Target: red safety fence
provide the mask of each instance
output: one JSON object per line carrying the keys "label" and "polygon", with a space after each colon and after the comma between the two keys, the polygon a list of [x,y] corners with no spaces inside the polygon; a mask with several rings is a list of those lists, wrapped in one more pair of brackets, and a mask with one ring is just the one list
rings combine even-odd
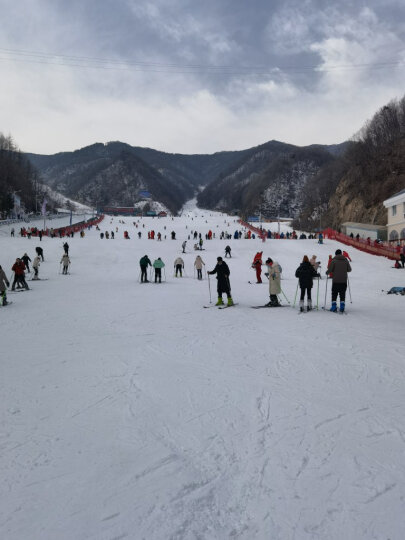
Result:
{"label": "red safety fence", "polygon": [[400,259],[400,254],[401,246],[393,246],[389,244],[379,242],[375,240],[361,238],[357,239],[338,232],[332,229],[325,229],[323,232],[324,238],[332,239],[353,247],[360,250],[374,255],[387,257],[388,259],[395,260]]}
{"label": "red safety fence", "polygon": [[259,236],[262,240],[264,242],[266,241],[267,233],[267,231],[265,231],[259,228],[253,226],[247,222],[246,222],[242,220],[238,220],[240,224],[251,231]]}
{"label": "red safety fence", "polygon": [[43,236],[61,237],[70,236],[72,232],[75,233],[93,226],[97,225],[104,219],[104,215],[100,215],[89,220],[66,226],[57,228],[47,228],[44,230],[36,227],[32,227],[28,229],[24,228],[21,229],[21,235],[24,236],[30,235],[33,236],[39,236],[40,231]]}

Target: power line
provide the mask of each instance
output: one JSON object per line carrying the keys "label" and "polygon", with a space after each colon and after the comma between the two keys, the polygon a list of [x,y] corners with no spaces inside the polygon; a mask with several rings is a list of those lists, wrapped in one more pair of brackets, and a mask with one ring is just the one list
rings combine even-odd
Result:
{"label": "power line", "polygon": [[332,65],[325,68],[321,65],[293,66],[274,66],[270,67],[262,66],[191,64],[184,64],[117,60],[117,59],[55,54],[23,50],[0,48],[0,61],[8,61],[91,69],[96,69],[159,73],[186,74],[209,74],[230,76],[235,75],[270,75],[286,73],[322,73],[340,70],[379,69],[391,68],[405,65],[405,61],[394,61]]}

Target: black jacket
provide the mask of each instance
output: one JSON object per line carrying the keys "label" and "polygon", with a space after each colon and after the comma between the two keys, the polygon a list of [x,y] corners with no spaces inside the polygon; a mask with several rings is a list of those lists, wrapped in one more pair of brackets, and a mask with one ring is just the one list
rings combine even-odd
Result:
{"label": "black jacket", "polygon": [[313,278],[317,277],[318,275],[312,264],[308,261],[309,262],[302,262],[296,271],[295,275],[299,280],[299,284],[301,288],[312,288],[313,284]]}
{"label": "black jacket", "polygon": [[228,265],[223,261],[219,264],[218,262],[213,271],[207,272],[210,274],[217,274],[217,278],[219,282],[229,283],[229,279],[230,271]]}

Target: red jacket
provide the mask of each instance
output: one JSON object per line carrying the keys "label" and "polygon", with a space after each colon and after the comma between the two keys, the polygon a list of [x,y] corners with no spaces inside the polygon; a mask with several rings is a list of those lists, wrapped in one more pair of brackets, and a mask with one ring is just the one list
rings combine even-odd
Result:
{"label": "red jacket", "polygon": [[15,273],[15,275],[24,276],[25,274],[25,266],[23,262],[23,261],[18,262],[16,261],[12,267],[12,269]]}

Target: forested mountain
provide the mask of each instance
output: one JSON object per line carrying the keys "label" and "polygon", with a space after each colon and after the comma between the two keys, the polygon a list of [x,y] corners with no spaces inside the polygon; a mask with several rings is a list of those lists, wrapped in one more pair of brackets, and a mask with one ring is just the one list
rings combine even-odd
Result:
{"label": "forested mountain", "polygon": [[200,206],[227,211],[237,210],[244,215],[259,213],[268,217],[283,216],[294,217],[301,209],[303,194],[307,181],[316,174],[322,166],[334,160],[333,156],[325,147],[314,145],[307,147],[299,147],[275,141],[271,141],[258,147],[251,149],[235,167],[231,168],[208,186],[198,195],[198,202]]}
{"label": "forested mountain", "polygon": [[228,167],[248,151],[222,152],[211,155],[192,155],[170,154],[146,148],[135,147],[119,142],[111,142],[106,144],[98,143],[73,152],[66,152],[48,156],[44,155],[26,154],[31,162],[39,171],[44,182],[57,191],[80,202],[91,205],[102,204],[131,206],[140,199],[140,190],[149,190],[153,199],[163,204],[175,214],[186,201],[194,196],[198,188],[217,176],[224,168]]}
{"label": "forested mountain", "polygon": [[[242,151],[216,153],[211,155],[193,155],[171,154],[146,148],[134,147],[120,142],[100,143],[72,152],[65,152],[50,156],[27,154],[32,163],[39,171],[43,181],[57,191],[77,201],[91,205],[102,204],[131,206],[140,199],[139,192],[145,190],[150,192],[154,200],[163,204],[174,213],[200,190],[199,201],[201,206],[228,211],[237,208],[244,212],[254,211],[259,205],[267,213],[274,213],[280,210],[286,215],[295,215],[300,207],[301,194],[300,189],[310,176],[314,174],[324,162],[333,159],[332,155],[322,147],[314,145],[305,149],[275,141],[260,146]],[[281,203],[277,200],[280,193],[282,197]]]}
{"label": "forested mountain", "polygon": [[381,108],[353,139],[342,155],[322,169],[309,182],[304,194],[303,211],[295,221],[293,226],[311,229],[320,226],[331,226],[338,229],[344,221],[352,221],[385,225],[387,221],[387,213],[382,203],[386,199],[405,188],[405,96],[401,100],[393,101]]}

